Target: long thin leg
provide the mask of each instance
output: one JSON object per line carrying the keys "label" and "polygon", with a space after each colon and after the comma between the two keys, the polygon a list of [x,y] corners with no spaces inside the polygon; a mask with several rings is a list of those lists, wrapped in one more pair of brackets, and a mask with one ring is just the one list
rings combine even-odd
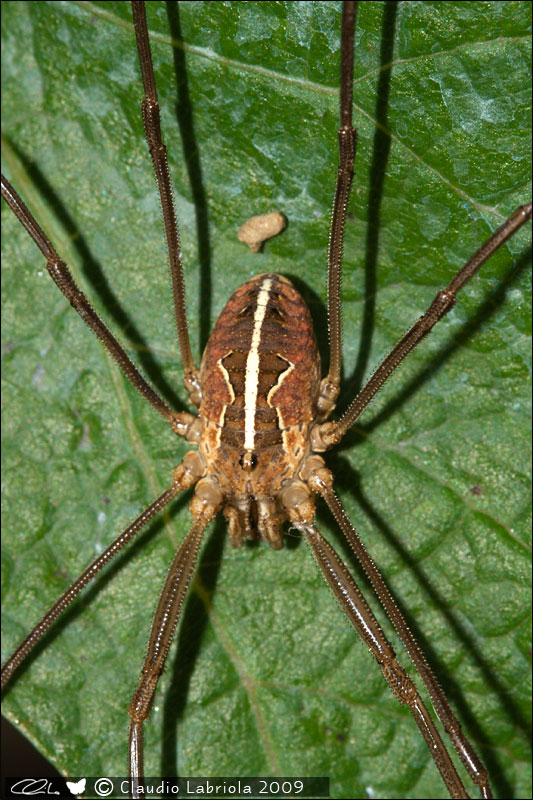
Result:
{"label": "long thin leg", "polygon": [[161,676],[183,605],[186,593],[194,572],[201,540],[206,527],[216,512],[214,508],[210,513],[199,516],[195,521],[175,557],[165,582],[160,598],[153,622],[146,656],[140,678],[129,708],[130,720],[129,752],[131,788],[132,796],[137,797],[137,788],[142,780],[143,770],[143,725],[150,713],[158,681]]}
{"label": "long thin leg", "polygon": [[191,401],[198,405],[200,401],[200,392],[197,371],[190,348],[186,311],[181,252],[166,150],[161,133],[159,107],[146,20],[145,4],[139,0],[133,0],[132,5],[133,16],[141,73],[145,96],[142,102],[142,115],[146,138],[152,160],[158,187],[167,243],[172,281],[175,318],[180,349],[185,372],[184,384],[191,397]]}
{"label": "long thin leg", "polygon": [[137,391],[172,425],[176,416],[159,395],[149,386],[123,348],[99,317],[81,290],[77,287],[67,266],[59,257],[55,249],[38,224],[18,194],[2,174],[1,179],[1,194],[42,253],[46,259],[46,267],[53,280],[85,323],[94,332],[117,363],[125,376]]}
{"label": "long thin leg", "polygon": [[436,712],[469,774],[480,790],[482,798],[492,797],[487,771],[472,746],[463,733],[461,726],[450,706],[444,693],[430,668],[416,639],[395,602],[384,580],[358,534],[349,521],[337,497],[331,489],[324,487],[321,493],[364,570],[387,615],[393,624],[412,661],[427,689]]}
{"label": "long thin leg", "polygon": [[[465,788],[451,760],[444,744],[413,683],[397,659],[395,653],[375,617],[346,567],[330,544],[325,540],[314,524],[296,524],[305,534],[317,562],[326,580],[347,617],[378,663],[392,691],[400,703],[409,707],[452,798],[468,798]],[[492,797],[490,793],[484,797]]]}
{"label": "long thin leg", "polygon": [[387,357],[382,362],[364,387],[351,403],[339,421],[335,422],[327,422],[317,428],[316,441],[317,449],[327,449],[340,441],[346,432],[362,414],[379,390],[404,359],[432,330],[435,325],[455,304],[457,294],[496,250],[518,231],[532,217],[532,204],[529,203],[519,207],[495,233],[489,238],[457,273],[447,287],[439,292],[426,312],[402,338]]}
{"label": "long thin leg", "polygon": [[119,551],[141,531],[151,519],[175,497],[179,492],[195,483],[198,476],[183,462],[174,470],[174,478],[170,487],[164,492],[131,523],[78,578],[61,596],[58,600],[47,612],[18,647],[2,668],[1,679],[1,688],[5,686],[15,671],[38,643],[56,620],[66,609],[83,589]]}
{"label": "long thin leg", "polygon": [[332,213],[328,258],[328,315],[330,359],[327,381],[331,388],[324,390],[334,402],[339,390],[342,357],[341,326],[341,280],[343,245],[347,206],[353,180],[357,133],[352,123],[354,33],[357,2],[344,2],[343,7],[341,45],[340,104],[340,127],[338,131],[339,149],[339,164]]}

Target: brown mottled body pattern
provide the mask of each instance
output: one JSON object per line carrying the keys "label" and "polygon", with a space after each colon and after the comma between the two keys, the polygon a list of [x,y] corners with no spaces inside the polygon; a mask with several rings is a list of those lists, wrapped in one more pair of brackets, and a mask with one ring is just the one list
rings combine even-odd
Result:
{"label": "brown mottled body pattern", "polygon": [[[204,426],[199,448],[205,459],[208,475],[217,481],[226,498],[227,506],[225,513],[232,529],[232,522],[248,538],[257,533],[280,548],[281,539],[275,544],[267,531],[272,525],[277,529],[286,516],[277,498],[284,483],[295,475],[304,456],[308,451],[308,430],[316,416],[316,404],[320,380],[320,361],[309,311],[300,295],[287,279],[272,273],[253,277],[235,291],[217,321],[205,351],[200,372],[202,399],[200,414]],[[255,376],[248,377],[250,353],[256,331],[257,365],[256,395],[251,400],[246,391]],[[246,435],[247,407],[249,419],[253,422],[253,447]]]}

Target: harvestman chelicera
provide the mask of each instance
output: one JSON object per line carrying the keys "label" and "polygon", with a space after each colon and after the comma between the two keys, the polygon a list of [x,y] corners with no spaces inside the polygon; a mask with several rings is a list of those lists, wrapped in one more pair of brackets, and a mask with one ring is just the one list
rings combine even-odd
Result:
{"label": "harvestman chelicera", "polygon": [[132,3],[144,89],[143,120],[159,188],[173,281],[175,316],[189,399],[200,411],[199,416],[174,412],[151,388],[73,282],[70,273],[9,182],[2,177],[2,194],[47,260],[47,270],[79,314],[100,339],[132,385],[160,413],[176,433],[200,448],[189,452],[175,470],[173,482],[78,579],[43,618],[3,667],[3,686],[55,620],[104,565],[183,489],[196,486],[191,508],[195,522],[175,558],[160,599],[142,675],[130,707],[130,766],[133,779],[142,777],[142,732],[193,572],[206,524],[223,508],[234,547],[257,534],[278,550],[282,545],[280,526],[287,519],[306,539],[325,578],[351,623],[370,649],[398,700],[410,708],[452,798],[469,796],[412,681],[398,663],[393,650],[347,570],[315,526],[313,494],[322,496],[354,551],[422,679],[446,731],[483,798],[492,796],[486,771],[460,727],[409,628],[334,494],[332,476],[319,455],[339,442],[400,363],[454,305],[456,296],[485,261],[531,217],[531,204],[518,208],[471,258],[400,341],[337,421],[325,421],[334,409],[340,383],[341,363],[340,281],[346,210],[352,182],[357,131],[352,127],[353,44],[356,3],[344,3],[342,28],[339,168],[330,235],[328,304],[330,355],[328,375],[320,381],[319,365],[306,308],[288,281],[270,273],[249,281],[233,295],[215,328],[199,371],[194,363],[188,337],[180,251],[166,156],[159,127],[159,112],[143,3]]}

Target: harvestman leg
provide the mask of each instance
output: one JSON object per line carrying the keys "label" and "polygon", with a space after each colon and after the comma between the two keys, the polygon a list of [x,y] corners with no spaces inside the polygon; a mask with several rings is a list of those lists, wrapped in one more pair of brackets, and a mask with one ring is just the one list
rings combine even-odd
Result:
{"label": "harvestman leg", "polygon": [[[85,323],[96,334],[134,388],[155,408],[172,427],[175,433],[193,440],[194,436],[191,431],[195,418],[190,414],[176,414],[147,383],[118,341],[99,317],[83,293],[76,285],[68,267],[60,258],[54,247],[8,180],[1,175],[1,193],[16,216],[46,258],[46,267],[53,280]],[[143,68],[143,79],[149,95],[143,103],[143,117],[161,198],[174,291],[175,314],[179,340],[185,371],[184,381],[193,402],[199,403],[197,372],[190,350],[185,309],[181,258],[165,151],[159,128],[157,100],[152,69]],[[175,470],[173,484],[137,518],[82,574],[63,594],[38,623],[5,664],[2,670],[2,688],[8,682],[11,676],[58,617],[93,578],[151,519],[183,489],[190,487],[199,477],[184,460]],[[141,65],[150,57],[140,52]]]}
{"label": "harvestman leg", "polygon": [[341,289],[343,247],[347,208],[353,180],[357,137],[357,132],[353,125],[353,71],[355,23],[357,6],[357,2],[344,2],[342,17],[340,88],[340,126],[338,131],[339,153],[339,165],[333,203],[328,253],[328,319],[329,341],[329,371],[321,386],[322,408],[319,401],[319,407],[327,415],[333,408],[339,392],[342,360]]}
{"label": "harvestman leg", "polygon": [[[1,175],[1,193],[15,215],[46,258],[46,267],[53,280],[85,323],[96,335],[116,362],[129,382],[163,417],[177,434],[195,442],[194,422],[196,418],[190,414],[173,412],[164,401],[147,383],[118,341],[99,317],[83,293],[76,285],[68,267],[60,258],[52,244],[8,180]],[[152,69],[144,66],[142,80],[151,82],[152,90],[148,89],[143,108],[147,137],[159,187],[169,253],[174,291],[175,314],[179,341],[185,369],[185,385],[194,403],[199,404],[197,372],[190,350],[185,309],[181,258],[165,151],[159,128],[157,100]],[[63,594],[32,630],[2,668],[1,684],[3,688],[16,670],[60,615],[82,590],[115,555],[166,505],[181,491],[193,485],[199,478],[195,459],[188,460],[186,456],[183,462],[175,468],[172,485],[146,509],[115,540],[82,574]],[[150,55],[140,54],[142,64]],[[198,526],[197,521],[187,540]],[[139,16],[134,3],[134,13]]]}
{"label": "harvestman leg", "polygon": [[509,217],[486,241],[457,273],[444,290],[440,290],[427,310],[403,337],[379,366],[367,383],[350,404],[339,421],[327,423],[319,427],[320,434],[326,449],[340,442],[346,432],[362,414],[377,393],[403,360],[432,330],[436,323],[454,307],[458,293],[488,259],[532,217],[532,202],[517,208]]}
{"label": "harvestman leg", "polygon": [[[433,729],[424,730],[426,712],[412,684],[400,678],[394,652],[380,630],[378,635],[374,629],[377,622],[344,566],[324,541],[314,526],[302,527],[322,571],[350,621],[376,658],[392,690],[400,702],[408,704],[423,735],[444,781],[453,797],[468,797],[456,771],[449,768],[451,762],[440,737]],[[397,606],[386,584],[357,533],[349,521],[332,488],[327,482],[317,479],[312,488],[323,497],[366,573],[386,613],[396,630],[427,689],[436,712],[468,772],[484,798],[493,797],[486,769],[466,737],[441,688],[431,670],[415,637]],[[439,292],[428,310],[405,335],[381,364],[338,422],[327,422],[315,428],[313,450],[318,451],[328,449],[339,441],[350,426],[361,414],[387,379],[405,358],[454,304],[457,293],[489,257],[531,217],[533,207],[530,203],[517,209],[509,218],[479,249],[451,281],[446,290]]]}
{"label": "harvestman leg", "polygon": [[[207,525],[219,509],[206,501],[203,512],[196,511],[196,518],[187,536],[176,555],[165,582],[153,622],[146,655],[138,685],[130,704],[129,767],[132,796],[137,796],[143,774],[143,725],[150,713],[157,684],[162,673],[196,563],[202,536]],[[165,147],[162,140],[159,119],[159,108],[144,3],[135,0],[131,3],[142,79],[145,96],[142,102],[142,114],[146,137],[156,176],[162,207],[171,267],[176,323],[185,372],[184,382],[192,400],[198,407],[201,397],[198,374],[193,362],[188,339],[180,249]],[[187,421],[186,415],[181,415],[184,428]]]}
{"label": "harvestman leg", "polygon": [[176,554],[163,588],[152,625],[147,652],[140,678],[129,708],[130,719],[129,752],[129,768],[132,796],[137,797],[143,774],[143,725],[150,713],[157,684],[162,673],[191,579],[194,573],[202,537],[206,527],[216,513],[215,509],[210,514],[199,516],[194,522],[186,538]]}
{"label": "harvestman leg", "polygon": [[[144,668],[130,707],[130,774],[137,778],[142,774],[142,725],[149,713],[156,688],[194,569],[203,532],[219,508],[212,503],[212,495],[203,499],[200,488],[194,513],[196,518],[172,565],[163,589],[154,621]],[[181,256],[165,147],[161,137],[158,106],[143,3],[135,1],[132,6],[145,95],[142,106],[144,126],[159,190],[171,267],[176,324],[185,373],[184,382],[193,403],[199,405],[201,398],[197,372],[190,349],[185,306]],[[131,384],[170,424],[175,432],[191,441],[196,441],[193,415],[174,413],[146,382],[120,344],[107,328],[75,283],[68,268],[12,186],[2,174],[1,183],[2,195],[45,257],[47,270],[57,285],[83,320],[99,338]],[[135,520],[82,574],[61,596],[28,635],[2,668],[2,688],[59,616],[98,573],[150,520],[182,490],[195,484],[200,476],[195,453],[175,468],[173,484]]]}
{"label": "harvestman leg", "polygon": [[[425,740],[447,788],[452,798],[467,798],[468,796],[436,728],[421,699],[415,686],[397,659],[394,650],[384,634],[374,615],[346,567],[330,544],[322,536],[314,524],[296,526],[305,534],[314,556],[326,580],[347,617],[378,663],[392,691],[400,703],[409,706],[417,725]],[[490,793],[483,796],[491,797]]]}
{"label": "harvestman leg", "polygon": [[132,0],[132,11],[142,79],[145,97],[142,102],[142,116],[146,138],[152,160],[158,188],[163,216],[172,280],[175,318],[182,360],[185,372],[184,383],[193,403],[199,407],[201,398],[198,375],[191,352],[188,333],[183,276],[183,266],[181,258],[181,250],[166,151],[161,132],[159,106],[148,35],[144,2]]}
{"label": "harvestman leg", "polygon": [[[205,502],[204,513],[199,513],[187,537],[178,551],[163,590],[153,626],[148,655],[140,682],[131,704],[130,755],[133,775],[139,775],[142,768],[142,722],[149,713],[153,696],[168,650],[187,588],[192,575],[203,531],[216,512]],[[61,261],[54,248],[11,185],[2,175],[2,193],[15,214],[47,258],[47,270],[82,318],[97,335],[115,359],[130,382],[170,423],[176,432],[186,437],[190,430],[192,415],[173,413],[144,380],[121,346],[102,322],[81,291],[77,288],[65,263]],[[26,637],[2,668],[1,684],[3,688],[16,670],[57,619],[85,587],[114,556],[143,529],[145,525],[184,489],[194,485],[200,476],[196,468],[195,454],[191,453],[174,471],[173,483],[162,495],[140,514],[61,596]]]}
{"label": "harvestman leg", "polygon": [[[321,392],[332,401],[324,411],[332,410],[339,389],[342,355],[341,295],[342,258],[347,207],[353,179],[356,149],[357,131],[353,126],[353,66],[354,36],[357,2],[343,2],[341,54],[339,152],[339,165],[332,212],[328,256],[328,319],[330,362],[326,386]],[[504,223],[476,252],[458,272],[444,291],[440,291],[426,312],[402,338],[351,403],[339,421],[321,426],[320,433],[324,445],[328,448],[338,443],[370,403],[379,390],[405,357],[429,334],[434,326],[455,304],[457,294],[493,253],[518,231],[532,216],[532,203],[517,208]]]}
{"label": "harvestman leg", "polygon": [[[77,287],[67,266],[60,258],[53,246],[18,194],[2,174],[1,179],[1,193],[16,216],[46,258],[46,267],[53,280],[85,323],[96,334],[134,388],[157,410],[179,435],[191,438],[191,428],[195,418],[189,414],[175,414],[145,380],[120,344],[97,314],[81,290]],[[66,609],[79,593],[116,554],[166,505],[182,490],[192,485],[198,478],[187,465],[181,464],[175,469],[173,484],[139,516],[82,574],[63,594],[28,635],[2,668],[1,684],[3,689],[13,673],[25,659],[61,613]],[[190,369],[194,371],[194,363]]]}
{"label": "harvestman leg", "polygon": [[196,482],[197,477],[188,467],[185,460],[174,471],[174,478],[170,487],[166,490],[131,523],[76,580],[61,596],[58,600],[45,614],[2,667],[1,678],[1,689],[7,684],[14,672],[26,658],[56,620],[84,588],[114,557],[117,553],[139,533],[154,516],[158,513],[184,489],[188,488]]}
{"label": "harvestman leg", "polygon": [[[347,207],[353,179],[356,149],[357,131],[353,126],[353,64],[354,36],[357,2],[343,2],[340,91],[339,164],[332,212],[328,256],[328,320],[330,361],[326,387],[321,390],[332,402],[325,411],[332,409],[339,389],[342,355],[341,296],[342,258]],[[510,238],[532,216],[532,203],[517,208],[498,230],[479,248],[474,255],[455,276],[445,290],[439,292],[430,307],[393,349],[368,382],[350,404],[340,420],[321,427],[320,432],[324,445],[328,448],[339,442],[347,431],[361,415],[379,390],[405,357],[429,334],[434,326],[455,304],[457,294],[492,254]]]}
{"label": "harvestman leg", "polygon": [[168,422],[174,426],[176,416],[163,400],[147,383],[118,341],[99,317],[83,293],[76,285],[68,267],[60,258],[52,244],[33,217],[16,191],[2,173],[1,178],[1,193],[15,215],[46,258],[46,267],[51,277],[83,321],[97,336],[116,362],[130,383],[161,415]]}
{"label": "harvestman leg", "polygon": [[[333,399],[332,406],[338,393],[341,363],[341,268],[346,210],[352,182],[357,131],[352,127],[353,49],[356,2],[344,2],[343,9],[341,55],[339,155],[339,167],[333,207],[329,248],[328,316],[329,322],[330,364],[326,387],[322,387],[323,396]],[[373,653],[393,691],[400,701],[410,706],[444,780],[453,797],[467,797],[466,793],[438,734],[425,727],[427,713],[407,676],[400,678],[394,654],[366,603],[342,563],[313,526],[307,526],[304,530],[319,565],[349,619]],[[444,291],[440,291],[426,312],[399,342],[356,397],[338,422],[325,423],[314,430],[314,450],[325,450],[339,442],[352,424],[356,421],[387,379],[405,358],[455,304],[457,294],[491,255],[531,217],[532,207],[528,204],[518,208],[498,230],[491,236],[456,275]],[[331,487],[318,483],[316,489],[324,498],[370,581],[384,609],[397,631],[429,693],[438,716],[472,779],[479,787],[483,798],[492,797],[487,771],[462,731],[461,727],[428,664],[413,634],[395,603],[383,579],[341,506]]]}

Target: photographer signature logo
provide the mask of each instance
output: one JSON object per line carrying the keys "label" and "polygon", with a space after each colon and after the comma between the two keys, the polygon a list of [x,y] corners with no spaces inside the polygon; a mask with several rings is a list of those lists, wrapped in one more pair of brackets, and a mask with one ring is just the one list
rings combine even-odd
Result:
{"label": "photographer signature logo", "polygon": [[[57,782],[44,778],[23,778],[25,779],[15,781],[9,788],[9,795],[35,796],[44,795],[50,796],[57,795],[64,795],[64,790],[61,792],[57,790]],[[85,791],[86,783],[86,779],[84,778],[76,782],[69,781],[65,781],[66,785],[73,796],[80,795]]]}
{"label": "photographer signature logo", "polygon": [[85,791],[86,779],[81,779],[76,783],[66,780],[66,784],[68,788],[73,795],[77,795],[82,793]]}

